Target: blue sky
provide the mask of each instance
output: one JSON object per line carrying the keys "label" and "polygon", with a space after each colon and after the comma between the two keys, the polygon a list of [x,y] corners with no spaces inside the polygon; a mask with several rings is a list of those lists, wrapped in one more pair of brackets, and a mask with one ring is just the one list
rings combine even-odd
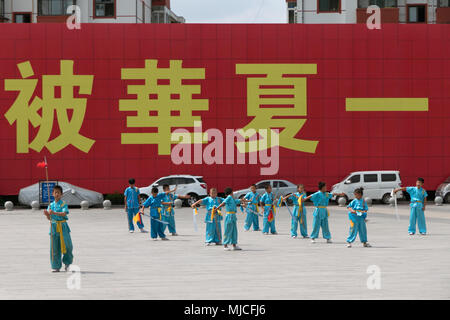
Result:
{"label": "blue sky", "polygon": [[286,23],[286,4],[285,0],[171,0],[171,9],[178,15],[184,16],[187,23]]}

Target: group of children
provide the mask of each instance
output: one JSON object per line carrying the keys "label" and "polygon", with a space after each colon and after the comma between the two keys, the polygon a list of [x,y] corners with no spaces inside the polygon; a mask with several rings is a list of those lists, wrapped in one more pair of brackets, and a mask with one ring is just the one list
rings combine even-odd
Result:
{"label": "group of children", "polygon": [[[328,193],[325,182],[319,182],[317,192],[308,196],[301,184],[297,186],[297,192],[276,198],[270,185],[265,186],[265,192],[262,196],[257,192],[255,184],[250,187],[251,191],[240,199],[233,199],[233,191],[230,187],[224,190],[225,198],[219,197],[216,188],[211,188],[208,196],[192,204],[194,211],[199,204],[205,205],[206,209],[205,223],[206,227],[206,245],[223,245],[226,251],[242,249],[238,246],[237,209],[238,205],[247,212],[243,230],[248,231],[253,227],[253,231],[261,231],[259,227],[259,217],[263,216],[263,235],[277,234],[275,224],[276,208],[284,203],[287,207],[291,216],[291,238],[297,238],[299,229],[302,238],[311,238],[313,244],[318,237],[321,228],[323,237],[328,243],[332,242],[328,222],[329,213],[327,208],[330,199],[334,196],[344,196],[344,194]],[[177,236],[175,221],[174,202],[176,198],[189,199],[190,195],[175,195],[176,189],[170,190],[169,185],[164,185],[161,194],[157,187],[153,187],[150,196],[141,205],[139,189],[135,185],[135,179],[129,179],[129,186],[124,193],[129,232],[133,234],[135,221],[141,232],[146,232],[140,215],[145,215],[144,208],[150,208],[150,236],[154,241],[159,237],[163,240],[168,240],[164,233],[167,226],[172,236]],[[54,200],[43,213],[51,223],[50,232],[51,264],[53,272],[59,272],[64,262],[66,272],[73,260],[73,248],[70,233],[70,229],[67,223],[69,211],[66,203],[61,198],[63,193],[61,186],[56,186],[53,190]],[[349,234],[346,245],[350,248],[358,235],[364,247],[370,247],[367,238],[366,222],[368,207],[363,197],[363,188],[359,188],[354,191],[355,198],[347,206],[350,225]],[[393,192],[406,191],[411,195],[409,234],[414,235],[416,231],[416,221],[422,235],[426,235],[425,213],[427,192],[423,189],[424,179],[418,178],[415,187],[396,188]],[[307,215],[305,203],[310,198],[314,205],[313,220],[313,229],[309,237],[307,230]],[[293,211],[287,205],[286,200],[291,200],[293,204]],[[223,240],[221,221],[224,225]]]}

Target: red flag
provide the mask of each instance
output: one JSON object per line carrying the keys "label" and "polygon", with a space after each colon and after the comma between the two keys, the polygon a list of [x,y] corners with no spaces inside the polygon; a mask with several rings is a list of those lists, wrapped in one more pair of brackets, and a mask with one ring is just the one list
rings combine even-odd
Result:
{"label": "red flag", "polygon": [[37,167],[40,168],[46,168],[47,167],[47,163],[44,161],[37,163]]}
{"label": "red flag", "polygon": [[272,222],[274,218],[273,211],[271,208],[269,215],[268,216],[268,221],[271,222]]}

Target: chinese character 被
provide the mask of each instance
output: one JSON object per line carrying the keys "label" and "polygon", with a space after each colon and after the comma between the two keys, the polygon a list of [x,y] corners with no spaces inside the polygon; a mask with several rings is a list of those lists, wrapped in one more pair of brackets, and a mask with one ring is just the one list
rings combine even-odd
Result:
{"label": "chinese character \u88ab", "polygon": [[[5,117],[11,125],[16,122],[16,136],[17,153],[28,153],[30,148],[39,152],[45,147],[53,154],[65,148],[70,144],[87,154],[95,141],[83,136],[79,132],[83,123],[87,102],[87,98],[74,98],[74,88],[78,87],[79,95],[91,95],[94,75],[73,75],[73,60],[60,60],[60,75],[42,75],[42,98],[36,97],[32,99],[38,84],[38,79],[28,79],[35,74],[29,61],[18,64],[19,69],[22,79],[5,79],[5,91],[18,91],[19,93],[9,110],[5,113]],[[50,140],[54,125],[55,112],[60,134],[56,137]],[[34,139],[30,142],[29,123],[35,128],[39,127]],[[60,97],[56,97],[55,90],[60,88]],[[73,110],[71,117],[69,117],[68,110]]]}

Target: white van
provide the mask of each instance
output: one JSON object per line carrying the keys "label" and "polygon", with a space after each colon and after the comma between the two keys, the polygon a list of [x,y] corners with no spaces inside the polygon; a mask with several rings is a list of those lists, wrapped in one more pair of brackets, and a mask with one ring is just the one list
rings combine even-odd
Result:
{"label": "white van", "polygon": [[[332,187],[332,193],[345,193],[345,197],[347,201],[355,198],[353,193],[356,188],[363,187],[364,189],[364,198],[368,197],[374,200],[379,200],[388,205],[392,189],[401,187],[400,171],[361,171],[352,173],[342,181]],[[397,198],[402,198],[402,192],[397,192]],[[339,196],[332,199],[338,201]]]}

